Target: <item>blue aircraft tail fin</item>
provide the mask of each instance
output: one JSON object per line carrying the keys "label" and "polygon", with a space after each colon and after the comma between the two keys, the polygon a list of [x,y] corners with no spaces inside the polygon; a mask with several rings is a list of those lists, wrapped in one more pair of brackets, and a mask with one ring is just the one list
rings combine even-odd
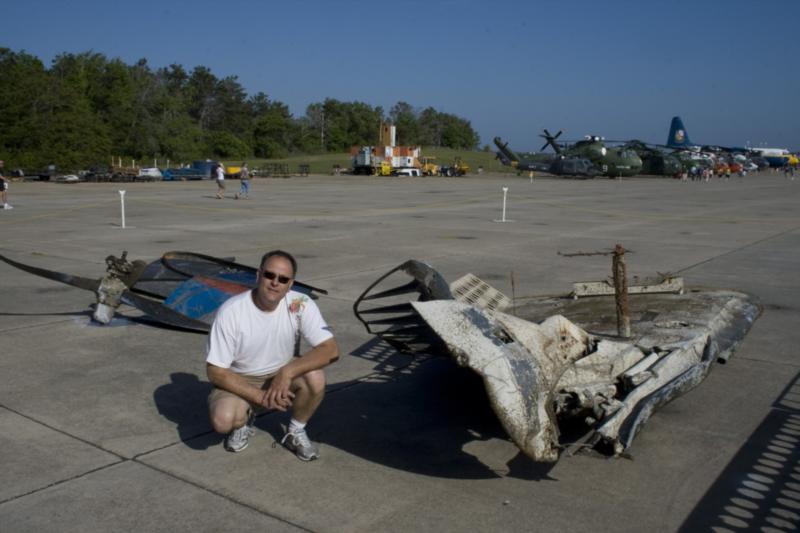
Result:
{"label": "blue aircraft tail fin", "polygon": [[673,148],[685,148],[693,145],[689,138],[685,127],[680,117],[675,115],[672,120],[666,146]]}

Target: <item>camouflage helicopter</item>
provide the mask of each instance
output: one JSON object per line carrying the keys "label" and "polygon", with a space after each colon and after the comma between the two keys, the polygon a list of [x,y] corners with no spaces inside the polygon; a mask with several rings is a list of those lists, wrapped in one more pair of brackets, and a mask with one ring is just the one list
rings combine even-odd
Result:
{"label": "camouflage helicopter", "polygon": [[667,153],[654,146],[639,140],[634,139],[629,141],[624,142],[623,147],[634,151],[638,154],[642,161],[642,166],[641,173],[649,175],[673,176],[684,170],[685,166],[682,159],[675,154]]}
{"label": "camouflage helicopter", "polygon": [[636,151],[625,146],[613,147],[606,147],[603,138],[595,135],[589,135],[569,146],[562,146],[555,141],[563,132],[559,131],[556,135],[551,135],[548,130],[544,128],[544,133],[539,135],[547,141],[541,150],[545,150],[550,145],[557,154],[569,157],[586,158],[600,169],[600,173],[609,177],[633,176],[641,172],[643,164],[642,160]]}
{"label": "camouflage helicopter", "polygon": [[498,149],[496,157],[504,165],[516,168],[518,174],[527,171],[539,171],[561,176],[574,176],[584,178],[593,178],[602,172],[588,158],[573,156],[545,154],[535,154],[529,157],[521,157],[508,147],[508,142],[504,143],[500,137],[495,137],[494,142]]}

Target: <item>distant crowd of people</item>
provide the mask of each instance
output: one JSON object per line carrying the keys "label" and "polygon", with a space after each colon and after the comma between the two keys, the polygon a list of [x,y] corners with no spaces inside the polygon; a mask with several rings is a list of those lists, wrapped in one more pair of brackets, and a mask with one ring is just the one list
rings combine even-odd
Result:
{"label": "distant crowd of people", "polygon": [[[716,177],[720,179],[726,180],[730,179],[733,174],[741,178],[746,177],[749,171],[740,166],[733,172],[728,165],[721,165],[714,168],[697,165],[693,165],[687,170],[682,170],[676,173],[674,177],[683,181],[704,181],[708,182],[711,178]],[[779,169],[773,168],[775,172],[782,171],[787,179],[794,180],[795,170],[795,166],[787,163]]]}
{"label": "distant crowd of people", "polygon": [[[704,181],[708,182],[711,178],[716,176],[721,179],[730,179],[732,173],[730,167],[726,166],[717,167],[716,169],[708,167],[702,167],[697,165],[693,165],[687,170],[683,170],[678,172],[675,177],[684,181]],[[740,177],[744,177],[748,174],[744,168],[740,168],[736,173]]]}

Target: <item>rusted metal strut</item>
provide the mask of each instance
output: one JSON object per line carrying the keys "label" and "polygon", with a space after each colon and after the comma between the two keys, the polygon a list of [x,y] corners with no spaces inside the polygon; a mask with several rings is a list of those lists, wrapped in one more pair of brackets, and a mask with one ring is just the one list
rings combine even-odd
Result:
{"label": "rusted metal strut", "polygon": [[616,311],[618,336],[625,338],[629,338],[631,334],[630,325],[630,321],[626,267],[624,258],[625,250],[621,244],[616,244],[612,261],[612,270],[615,292],[615,305]]}

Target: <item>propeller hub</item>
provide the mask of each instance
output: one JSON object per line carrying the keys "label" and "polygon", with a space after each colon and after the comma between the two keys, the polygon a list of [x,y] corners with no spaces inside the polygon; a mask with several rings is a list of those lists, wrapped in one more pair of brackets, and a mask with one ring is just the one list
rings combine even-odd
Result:
{"label": "propeller hub", "polygon": [[110,273],[100,280],[100,285],[96,291],[97,297],[97,302],[93,316],[95,320],[103,324],[110,324],[116,310],[120,305],[122,294],[126,291],[127,287],[123,281],[119,279],[116,275]]}

